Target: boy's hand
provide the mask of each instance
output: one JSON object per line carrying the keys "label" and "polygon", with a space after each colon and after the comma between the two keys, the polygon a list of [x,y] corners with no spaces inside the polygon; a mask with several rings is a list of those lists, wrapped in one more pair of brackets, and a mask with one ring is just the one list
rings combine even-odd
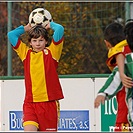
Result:
{"label": "boy's hand", "polygon": [[50,21],[46,26],[45,28],[46,30],[50,29]]}
{"label": "boy's hand", "polygon": [[32,27],[30,26],[32,25],[28,23],[28,24],[24,26],[24,29],[27,33]]}
{"label": "boy's hand", "polygon": [[132,78],[128,77],[124,74],[121,74],[120,76],[123,86],[125,86],[127,88],[132,88],[133,87],[133,83]]}
{"label": "boy's hand", "polygon": [[97,108],[98,108],[101,103],[104,104],[105,100],[105,96],[101,95],[98,95],[95,100],[94,103],[94,107]]}

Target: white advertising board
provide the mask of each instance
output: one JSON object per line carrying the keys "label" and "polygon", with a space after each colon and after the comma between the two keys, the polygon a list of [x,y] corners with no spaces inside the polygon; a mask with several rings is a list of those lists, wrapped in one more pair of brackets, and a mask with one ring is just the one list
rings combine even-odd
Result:
{"label": "white advertising board", "polygon": [[[97,92],[104,83],[106,79],[107,78],[100,78],[96,80],[95,78],[95,80],[91,78],[60,78],[60,80],[64,94],[64,99],[60,100],[61,110],[61,115],[58,128],[58,132],[65,131],[74,131],[72,132],[81,131],[87,132],[90,131],[101,131],[101,125],[100,120],[101,122],[100,112],[100,108],[96,109],[94,109],[94,101]],[[0,92],[1,96],[0,103],[0,108],[1,116],[0,114],[1,131],[23,131],[22,122],[22,108],[25,92],[24,84],[24,80],[22,79],[18,79],[14,80],[0,80]]]}
{"label": "white advertising board", "polygon": [[[22,106],[24,97],[24,80],[3,80],[1,86],[1,107],[2,105],[1,110],[1,130],[4,131],[9,131],[10,129],[10,118],[9,111],[20,111],[22,110]],[[15,119],[14,122],[16,125],[16,127],[18,123],[17,120],[18,122],[17,118],[15,123]]]}
{"label": "white advertising board", "polygon": [[[93,104],[94,96],[94,83],[92,79],[90,78],[70,78],[66,79],[60,79],[64,94],[65,98],[62,100],[61,101],[61,110],[65,110],[70,111],[70,112],[69,116],[73,111],[78,111],[81,113],[73,118],[73,122],[75,118],[76,119],[77,119],[77,123],[75,119],[74,125],[77,125],[74,127],[68,127],[68,129],[76,129],[74,130],[75,132],[77,128],[78,130],[78,131],[83,129],[85,131],[93,131],[95,130],[94,121],[94,102]],[[78,115],[85,115],[82,113],[85,113],[81,111],[86,111],[89,113],[85,116],[83,116],[83,117],[81,121],[80,120],[78,121],[79,117]],[[78,122],[81,123],[81,124],[78,125]],[[65,128],[61,128],[62,130]],[[84,124],[88,123],[87,124],[87,125]],[[59,126],[60,128],[60,125]]]}

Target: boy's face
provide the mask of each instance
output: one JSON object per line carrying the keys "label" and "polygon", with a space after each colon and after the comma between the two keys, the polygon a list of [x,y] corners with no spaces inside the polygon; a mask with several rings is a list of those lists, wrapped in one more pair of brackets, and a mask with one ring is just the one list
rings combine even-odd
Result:
{"label": "boy's face", "polygon": [[43,50],[48,42],[41,36],[38,38],[32,38],[30,44],[34,50],[34,51],[38,52]]}

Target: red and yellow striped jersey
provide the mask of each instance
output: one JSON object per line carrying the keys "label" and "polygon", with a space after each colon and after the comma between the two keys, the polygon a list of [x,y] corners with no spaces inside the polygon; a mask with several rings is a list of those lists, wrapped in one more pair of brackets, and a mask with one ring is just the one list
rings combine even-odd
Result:
{"label": "red and yellow striped jersey", "polygon": [[14,47],[14,51],[15,50],[22,61],[24,65],[25,83],[26,89],[25,102],[41,102],[54,100],[58,100],[64,98],[61,86],[59,80],[58,76],[57,71],[58,62],[60,58],[63,46],[63,42],[64,40],[63,38],[58,42],[54,42],[54,40],[52,40],[52,42],[50,46],[39,52],[35,52],[19,39],[17,45]]}
{"label": "red and yellow striped jersey", "polygon": [[[126,40],[125,40],[121,41],[121,42],[117,44],[109,50],[108,55],[108,60],[107,58],[106,63],[110,70],[112,71],[117,64],[116,63],[115,56],[118,54],[122,53],[123,49],[124,46],[128,45]],[[113,62],[113,60],[114,60],[114,61]]]}

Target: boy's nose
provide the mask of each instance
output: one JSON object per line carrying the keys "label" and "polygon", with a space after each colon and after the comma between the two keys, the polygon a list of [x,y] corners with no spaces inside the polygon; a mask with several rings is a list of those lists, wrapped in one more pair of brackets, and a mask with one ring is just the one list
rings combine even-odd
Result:
{"label": "boy's nose", "polygon": [[39,41],[37,41],[37,45],[40,45]]}

